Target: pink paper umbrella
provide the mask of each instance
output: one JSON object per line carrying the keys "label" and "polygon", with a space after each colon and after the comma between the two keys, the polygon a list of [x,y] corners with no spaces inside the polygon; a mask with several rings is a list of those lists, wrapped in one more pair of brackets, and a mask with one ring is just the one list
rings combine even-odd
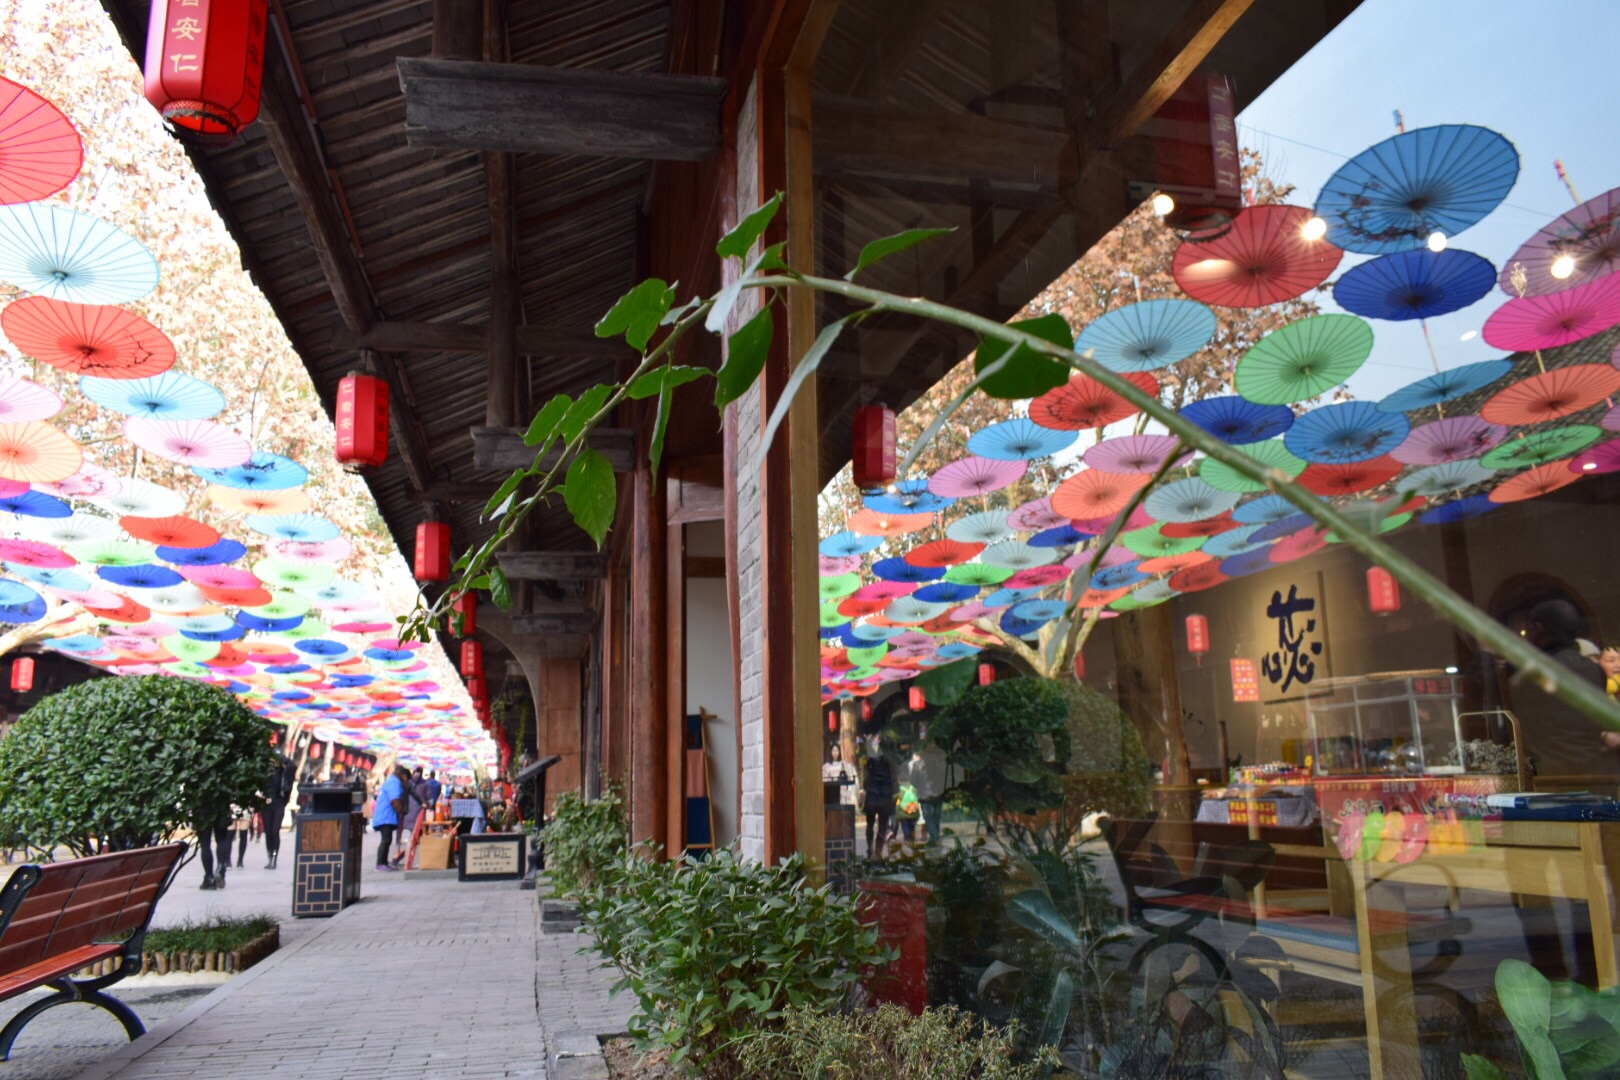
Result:
{"label": "pink paper umbrella", "polygon": [[1620,323],[1620,275],[1610,275],[1558,293],[1510,299],[1486,321],[1482,333],[1487,343],[1496,348],[1512,352],[1554,348],[1590,337]]}
{"label": "pink paper umbrella", "polygon": [[[1179,447],[1179,440],[1171,436],[1151,435],[1137,435],[1107,439],[1088,450],[1083,457],[1085,464],[1091,468],[1118,474],[1151,474],[1161,469]],[[1193,455],[1189,452],[1176,464],[1183,465],[1190,461]]]}
{"label": "pink paper umbrella", "polygon": [[1051,500],[1049,496],[1025,502],[1008,516],[1007,523],[1011,528],[1023,531],[1040,531],[1070,523],[1069,519],[1058,513],[1051,507]]}
{"label": "pink paper umbrella", "polygon": [[[1071,524],[1077,530],[1100,536],[1108,530],[1117,518],[1116,514],[1101,517],[1072,519]],[[1128,520],[1121,528],[1121,533],[1135,529],[1148,527],[1158,524],[1156,520],[1143,506],[1138,505],[1132,512]]]}
{"label": "pink paper umbrella", "polygon": [[1000,460],[969,456],[944,466],[929,479],[928,490],[934,494],[954,498],[959,498],[984,495],[1010,485],[1025,475],[1029,462],[1022,460]]}
{"label": "pink paper umbrella", "polygon": [[853,595],[854,599],[861,601],[887,601],[909,595],[919,587],[914,583],[895,581],[878,581],[860,587]]}
{"label": "pink paper umbrella", "polygon": [[268,548],[274,556],[287,560],[306,564],[340,562],[352,553],[352,542],[343,536],[331,540],[315,542],[305,542],[280,539],[271,541]]}
{"label": "pink paper umbrella", "polygon": [[205,566],[180,566],[179,573],[189,582],[202,588],[225,589],[254,589],[262,586],[261,580],[249,571],[224,565],[207,565]]}
{"label": "pink paper umbrella", "polygon": [[35,487],[50,494],[71,498],[91,498],[116,495],[120,490],[120,481],[117,475],[98,465],[85,461],[78,472],[60,481],[37,483]]}
{"label": "pink paper umbrella", "polygon": [[1472,415],[1447,418],[1422,425],[1412,430],[1404,441],[1390,453],[1396,460],[1408,465],[1434,465],[1478,456],[1500,444],[1508,435],[1510,429]]}
{"label": "pink paper umbrella", "polygon": [[1029,588],[1041,588],[1061,581],[1070,576],[1071,570],[1060,565],[1048,565],[1027,568],[1018,572],[1004,582],[1004,587],[1016,589]]}
{"label": "pink paper umbrella", "polygon": [[862,557],[858,555],[839,557],[819,556],[819,572],[821,576],[837,576],[858,571],[861,567]]}
{"label": "pink paper umbrella", "polygon": [[178,627],[169,624],[149,621],[144,623],[131,624],[124,626],[121,630],[121,635],[157,639],[179,633]]}
{"label": "pink paper umbrella", "polygon": [[25,378],[14,376],[0,377],[0,423],[19,423],[47,419],[59,413],[63,404],[62,399],[52,391]]}
{"label": "pink paper umbrella", "polygon": [[1012,605],[1006,605],[995,607],[989,607],[979,601],[974,601],[951,610],[949,614],[950,618],[958,622],[970,622],[977,619],[990,617]]}
{"label": "pink paper umbrella", "polygon": [[249,463],[253,455],[252,446],[247,440],[228,427],[206,420],[167,421],[133,417],[125,420],[124,431],[127,438],[146,451],[164,459],[192,467],[213,468],[228,468]]}
{"label": "pink paper umbrella", "polygon": [[1569,461],[1571,471],[1584,475],[1620,471],[1620,440],[1612,440],[1591,447]]}
{"label": "pink paper umbrella", "polygon": [[333,631],[343,633],[354,633],[361,634],[381,632],[392,628],[392,623],[383,622],[352,621],[337,624],[330,627]]}
{"label": "pink paper umbrella", "polygon": [[1316,552],[1328,546],[1327,532],[1310,527],[1284,537],[1272,545],[1268,553],[1268,558],[1275,563],[1289,562]]}
{"label": "pink paper umbrella", "polygon": [[402,642],[395,637],[374,638],[370,643],[370,647],[401,651],[413,652],[419,650],[422,646],[420,642]]}
{"label": "pink paper umbrella", "polygon": [[59,548],[42,542],[9,539],[0,541],[0,560],[37,568],[63,568],[75,565],[77,560]]}
{"label": "pink paper umbrella", "polygon": [[1620,431],[1620,406],[1616,406],[1609,410],[1600,421],[1600,426],[1606,430],[1615,431]]}

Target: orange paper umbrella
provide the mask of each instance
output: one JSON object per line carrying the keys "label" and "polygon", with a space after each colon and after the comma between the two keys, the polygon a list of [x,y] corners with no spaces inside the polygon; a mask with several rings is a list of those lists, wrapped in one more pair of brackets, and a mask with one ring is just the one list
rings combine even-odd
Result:
{"label": "orange paper umbrella", "polygon": [[1374,459],[1346,464],[1312,464],[1299,475],[1298,482],[1314,494],[1328,497],[1348,495],[1378,487],[1397,476],[1404,467],[1400,462],[1386,455]]}
{"label": "orange paper umbrella", "polygon": [[133,600],[126,598],[115,608],[100,608],[86,607],[87,611],[98,619],[114,622],[133,624],[144,623],[150,618],[149,609]]}
{"label": "orange paper umbrella", "polygon": [[1139,564],[1139,569],[1145,573],[1155,573],[1174,572],[1193,567],[1213,560],[1211,556],[1196,550],[1175,555],[1161,556],[1143,560]]}
{"label": "orange paper umbrella", "polygon": [[1143,473],[1115,473],[1094,469],[1085,469],[1060,483],[1051,496],[1053,510],[1073,519],[1092,519],[1118,514],[1129,503],[1136,492],[1150,483],[1152,477]]}
{"label": "orange paper umbrella", "polygon": [[917,566],[934,568],[951,566],[970,561],[985,549],[985,544],[975,542],[971,543],[948,539],[940,539],[919,546],[906,553],[904,557],[905,561]]}
{"label": "orange paper umbrella", "polygon": [[49,424],[39,421],[17,424],[0,424],[0,478],[31,483],[60,481],[75,474],[83,462],[81,448],[66,434]]}
{"label": "orange paper umbrella", "polygon": [[0,311],[0,329],[23,352],[43,362],[71,373],[118,379],[136,379],[158,374],[172,367],[176,359],[173,344],[160,330],[134,313],[113,306],[77,304],[34,295],[17,301]]}
{"label": "orange paper umbrella", "polygon": [[297,514],[308,510],[312,505],[310,497],[303,491],[296,488],[272,490],[264,489],[236,489],[212,484],[206,492],[211,503],[225,510],[252,514],[281,515]]}
{"label": "orange paper umbrella", "polygon": [[847,527],[850,531],[863,535],[893,537],[917,532],[931,525],[934,519],[933,514],[884,514],[869,508],[863,508],[848,517]]}
{"label": "orange paper umbrella", "polygon": [[241,607],[260,607],[270,604],[274,598],[269,591],[261,588],[202,588],[201,591],[206,598],[216,604]]}
{"label": "orange paper umbrella", "polygon": [[[1136,414],[1140,409],[1090,376],[1080,376],[1034,399],[1029,406],[1029,419],[1038,425],[1052,430],[1074,431],[1098,428]],[[1157,397],[1160,386],[1155,376],[1145,372],[1123,373],[1122,378],[1134,384],[1150,396]]]}
{"label": "orange paper umbrella", "polygon": [[120,519],[120,524],[129,535],[159,546],[187,548],[202,548],[211,546],[221,540],[221,533],[196,519],[183,516],[149,517],[126,516]]}
{"label": "orange paper umbrella", "polygon": [[1168,579],[1169,586],[1179,592],[1192,592],[1210,588],[1230,579],[1219,568],[1219,563],[1210,557],[1206,562],[1179,571]]}
{"label": "orange paper umbrella", "polygon": [[949,612],[929,620],[921,625],[920,629],[931,634],[945,634],[958,630],[964,625],[961,621],[952,619]]}
{"label": "orange paper umbrella", "polygon": [[1488,494],[1491,502],[1502,503],[1522,501],[1542,496],[1573,483],[1580,478],[1580,474],[1571,469],[1569,459],[1562,459],[1536,466],[1501,483]]}
{"label": "orange paper umbrella", "polygon": [[1103,607],[1126,596],[1130,591],[1127,587],[1122,589],[1104,590],[1087,589],[1080,597],[1077,606],[1081,608],[1088,608]]}
{"label": "orange paper umbrella", "polygon": [[1584,364],[1549,370],[1508,386],[1488,400],[1480,410],[1480,416],[1493,423],[1514,426],[1543,423],[1565,417],[1589,408],[1620,390],[1620,371],[1608,364]]}
{"label": "orange paper umbrella", "polygon": [[246,661],[247,653],[232,643],[223,643],[220,647],[220,652],[214,657],[203,662],[207,667],[235,667]]}

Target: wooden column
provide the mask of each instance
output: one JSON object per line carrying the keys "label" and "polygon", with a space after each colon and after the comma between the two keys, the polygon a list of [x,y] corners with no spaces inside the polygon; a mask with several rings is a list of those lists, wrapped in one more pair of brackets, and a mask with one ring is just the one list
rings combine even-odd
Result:
{"label": "wooden column", "polygon": [[665,842],[668,789],[666,766],[666,681],[669,676],[664,644],[666,596],[666,528],[661,482],[649,470],[645,453],[640,453],[632,483],[630,612],[628,681],[629,741],[632,840]]}
{"label": "wooden column", "polygon": [[547,785],[548,801],[553,801],[560,792],[581,790],[582,772],[582,724],[581,663],[576,659],[547,659],[540,662],[541,695],[537,704],[537,744],[543,754],[557,754],[563,758],[550,772]]}

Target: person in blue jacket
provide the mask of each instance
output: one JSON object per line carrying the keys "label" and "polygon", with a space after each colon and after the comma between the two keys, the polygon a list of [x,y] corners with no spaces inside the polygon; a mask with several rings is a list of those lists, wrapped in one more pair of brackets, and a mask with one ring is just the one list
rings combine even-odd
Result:
{"label": "person in blue jacket", "polygon": [[402,766],[397,766],[384,782],[375,802],[372,820],[372,826],[380,835],[376,866],[377,871],[390,872],[397,869],[390,864],[389,855],[392,849],[396,832],[402,821],[400,810],[407,800],[405,779],[410,775]]}

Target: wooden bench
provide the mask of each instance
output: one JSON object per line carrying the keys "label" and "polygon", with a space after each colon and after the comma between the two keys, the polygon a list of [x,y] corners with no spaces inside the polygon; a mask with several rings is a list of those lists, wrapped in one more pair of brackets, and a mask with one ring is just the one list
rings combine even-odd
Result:
{"label": "wooden bench", "polygon": [[[52,986],[57,993],[27,1005],[0,1030],[0,1061],[7,1060],[16,1038],[34,1017],[55,1006],[77,1001],[102,1007],[121,1021],[131,1041],[146,1032],[142,1023],[128,1006],[104,993],[105,988],[141,970],[144,939],[157,902],[174,875],[187,845],[177,843],[42,865],[25,865],[16,869],[0,893],[0,1000],[6,1000],[41,986]],[[76,981],[71,974],[110,958],[122,960],[110,974]]]}

